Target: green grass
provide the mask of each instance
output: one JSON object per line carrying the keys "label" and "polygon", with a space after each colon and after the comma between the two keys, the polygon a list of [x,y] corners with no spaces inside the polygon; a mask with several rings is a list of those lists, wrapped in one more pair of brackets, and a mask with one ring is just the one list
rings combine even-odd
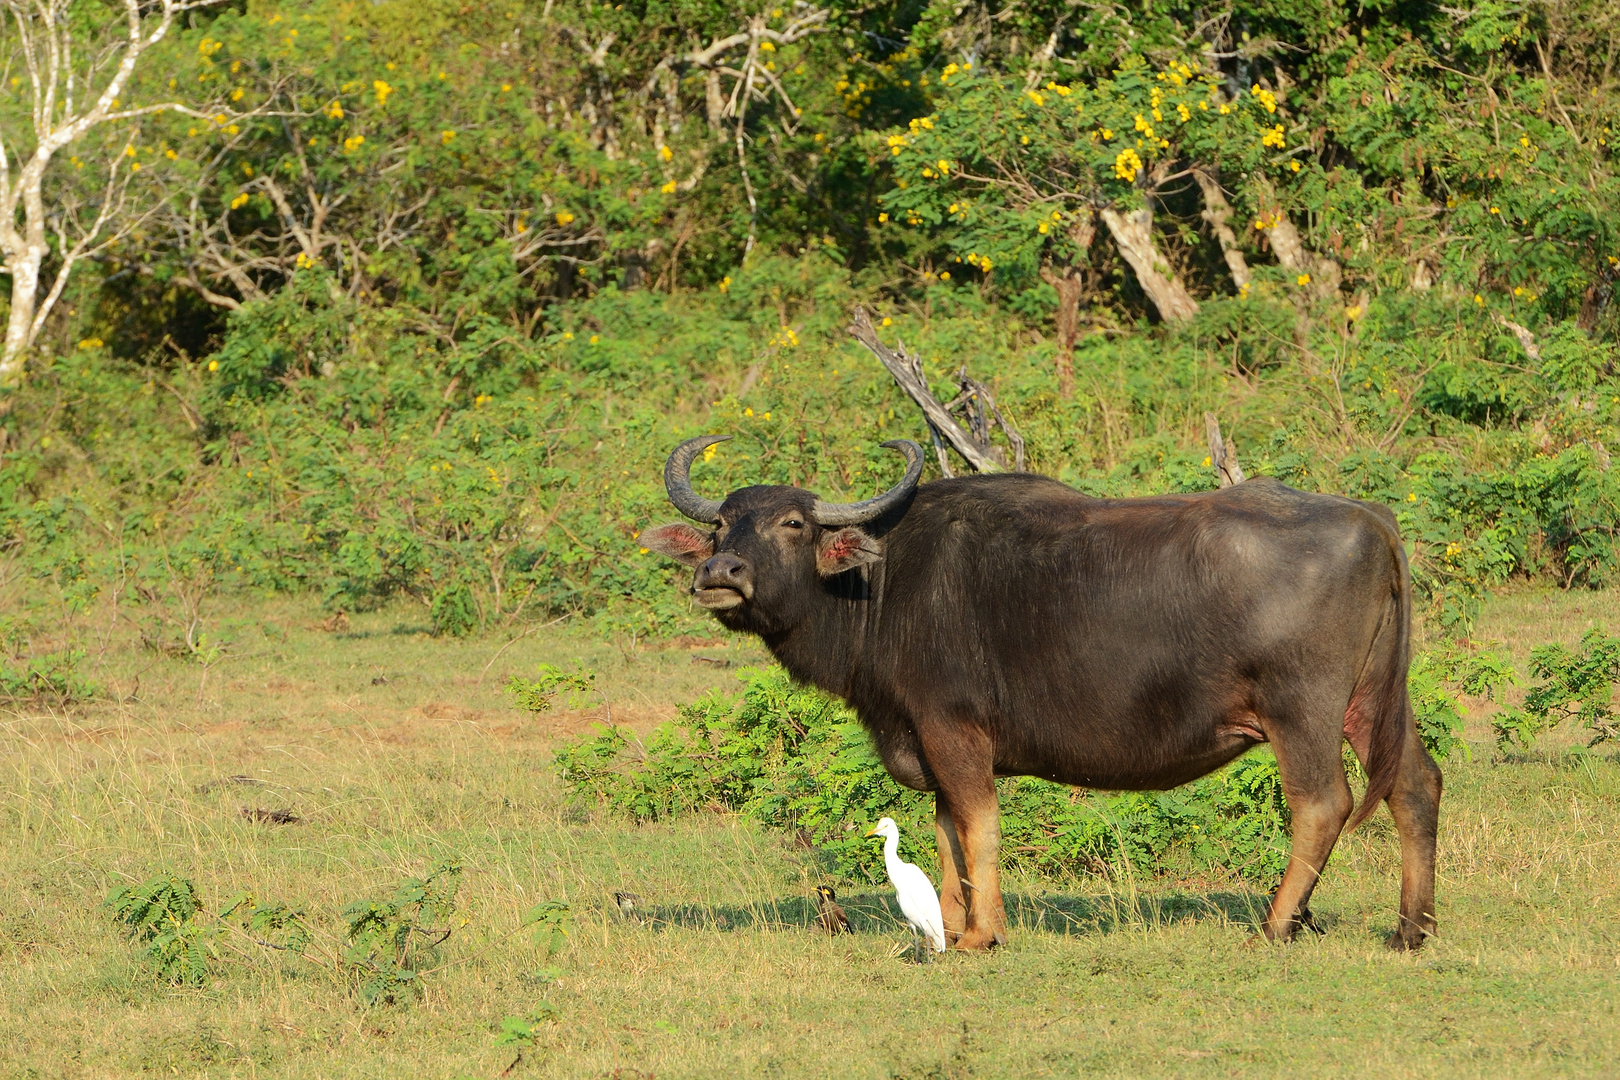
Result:
{"label": "green grass", "polygon": [[[904,939],[879,882],[842,890],[858,933],[832,941],[811,930],[811,887],[821,879],[813,853],[715,815],[632,829],[568,809],[548,766],[557,737],[584,730],[598,709],[533,718],[510,708],[500,685],[540,661],[597,668],[617,719],[643,728],[731,674],[707,659],[750,663],[763,655],[749,642],[670,647],[594,640],[563,625],[523,636],[446,641],[417,634],[414,608],[357,617],[348,633],[324,633],[312,606],[249,605],[215,619],[232,652],[211,668],[141,652],[117,631],[87,673],[126,700],[13,708],[0,727],[0,1076],[500,1077],[519,1051],[494,1045],[500,1020],[549,1002],[558,1011],[506,1076],[861,1076],[1476,1076],[1604,1075],[1620,1057],[1614,986],[1620,974],[1620,772],[1612,753],[1570,754],[1577,733],[1555,733],[1543,752],[1495,761],[1481,713],[1472,717],[1473,761],[1448,764],[1440,870],[1441,937],[1415,958],[1386,952],[1399,882],[1393,831],[1383,813],[1341,845],[1312,906],[1327,932],[1282,948],[1248,945],[1264,896],[1234,880],[1008,880],[1012,939],[1004,950],[917,966],[891,954]],[[246,943],[231,948],[210,987],[186,991],[156,984],[100,906],[110,891],[170,867],[195,880],[211,910],[240,889],[306,906],[315,926],[335,932],[340,909],[450,858],[464,863],[463,915],[413,1007],[365,1009],[335,971]],[[1574,639],[1605,610],[1606,595],[1522,592],[1492,601],[1479,630],[1523,660],[1533,643]],[[524,911],[546,898],[569,901],[577,917],[565,948],[547,959],[520,925]],[[654,915],[648,926],[620,919],[609,894],[634,890]],[[245,820],[241,808],[292,809],[303,822],[277,827]]]}

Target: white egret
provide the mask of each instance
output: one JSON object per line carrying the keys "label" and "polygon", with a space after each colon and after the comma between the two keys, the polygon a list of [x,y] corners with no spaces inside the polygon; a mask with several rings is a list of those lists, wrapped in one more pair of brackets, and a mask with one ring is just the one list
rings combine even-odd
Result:
{"label": "white egret", "polygon": [[928,875],[916,865],[902,861],[898,854],[898,827],[890,817],[884,817],[865,835],[883,837],[885,864],[890,881],[895,888],[899,906],[914,934],[920,934],[934,953],[946,950],[942,911],[938,896]]}

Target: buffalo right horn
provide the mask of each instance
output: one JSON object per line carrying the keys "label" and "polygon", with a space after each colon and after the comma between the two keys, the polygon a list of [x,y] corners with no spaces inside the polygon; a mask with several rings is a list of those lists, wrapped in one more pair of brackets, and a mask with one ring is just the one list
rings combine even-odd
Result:
{"label": "buffalo right horn", "polygon": [[908,466],[905,474],[899,483],[881,495],[854,504],[835,504],[816,501],[814,511],[815,521],[824,526],[843,526],[860,524],[874,519],[903,502],[916,488],[922,472],[925,458],[921,447],[911,440],[897,439],[882,443],[881,447],[899,450],[908,457]]}
{"label": "buffalo right horn", "polygon": [[693,520],[710,525],[718,523],[721,501],[704,498],[696,494],[692,487],[689,473],[693,460],[709,446],[729,440],[731,436],[707,435],[682,442],[668,457],[664,471],[666,490],[671,503],[682,513]]}

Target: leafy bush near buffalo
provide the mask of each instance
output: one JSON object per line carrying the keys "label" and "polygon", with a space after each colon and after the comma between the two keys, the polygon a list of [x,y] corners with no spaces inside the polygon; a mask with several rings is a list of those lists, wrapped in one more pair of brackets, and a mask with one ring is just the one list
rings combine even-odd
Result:
{"label": "leafy bush near buffalo", "polygon": [[1620,740],[1620,717],[1616,716],[1612,703],[1614,685],[1620,681],[1620,637],[1608,637],[1602,629],[1593,628],[1585,633],[1576,649],[1552,642],[1531,650],[1530,673],[1543,681],[1529,690],[1521,708],[1506,708],[1492,718],[1498,745],[1504,748],[1515,742],[1527,749],[1539,735],[1570,719],[1591,731],[1590,747],[1606,741]]}
{"label": "leafy bush near buffalo", "polygon": [[[780,667],[743,671],[740,694],[711,694],[681,709],[679,721],[661,725],[644,741],[622,727],[606,725],[558,750],[554,766],[576,803],[634,821],[660,820],[707,809],[727,811],[790,834],[817,851],[832,871],[847,878],[874,880],[882,876],[881,850],[863,831],[883,815],[901,824],[901,852],[926,863],[935,857],[932,796],[899,787],[886,773],[863,726],[847,707],[814,689],[794,684]],[[999,780],[1003,860],[1041,874],[1193,871],[1219,869],[1258,881],[1270,880],[1286,866],[1289,818],[1275,758],[1262,746],[1213,774],[1168,792],[1092,793],[1024,776]],[[1516,681],[1510,663],[1502,655],[1445,649],[1415,658],[1409,684],[1421,739],[1439,761],[1466,750],[1459,693],[1491,698]],[[515,679],[509,688],[521,706],[537,710],[582,675],[563,682],[553,668],[534,681]]]}
{"label": "leafy bush near buffalo", "polygon": [[[884,770],[864,729],[850,710],[818,691],[793,684],[780,667],[745,671],[739,695],[712,694],[682,709],[679,722],[662,725],[643,743],[622,728],[606,726],[557,752],[557,771],[577,801],[634,821],[657,820],[708,808],[727,810],[795,836],[818,851],[830,870],[847,878],[879,880],[883,874],[880,845],[862,835],[877,818],[890,815],[901,825],[902,854],[927,864],[934,859],[933,797],[897,786]],[[1287,856],[1287,813],[1273,756],[1261,749],[1209,777],[1171,792],[1094,794],[1028,777],[1000,780],[1004,861],[1043,874],[1220,868],[1261,881],[1280,873]]]}
{"label": "leafy bush near buffalo", "polygon": [[1462,737],[1466,711],[1459,701],[1458,692],[1495,701],[1507,686],[1517,685],[1518,679],[1508,656],[1490,652],[1470,653],[1454,647],[1443,647],[1435,651],[1421,652],[1414,656],[1409,670],[1408,689],[1420,738],[1436,760],[1443,762],[1460,749],[1465,758],[1472,756]]}

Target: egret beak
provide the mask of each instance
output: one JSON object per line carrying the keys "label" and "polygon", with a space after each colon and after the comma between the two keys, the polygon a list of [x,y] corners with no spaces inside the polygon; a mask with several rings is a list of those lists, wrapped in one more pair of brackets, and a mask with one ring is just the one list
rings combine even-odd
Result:
{"label": "egret beak", "polygon": [[877,835],[877,826],[874,826],[866,832],[863,836],[868,838]]}

